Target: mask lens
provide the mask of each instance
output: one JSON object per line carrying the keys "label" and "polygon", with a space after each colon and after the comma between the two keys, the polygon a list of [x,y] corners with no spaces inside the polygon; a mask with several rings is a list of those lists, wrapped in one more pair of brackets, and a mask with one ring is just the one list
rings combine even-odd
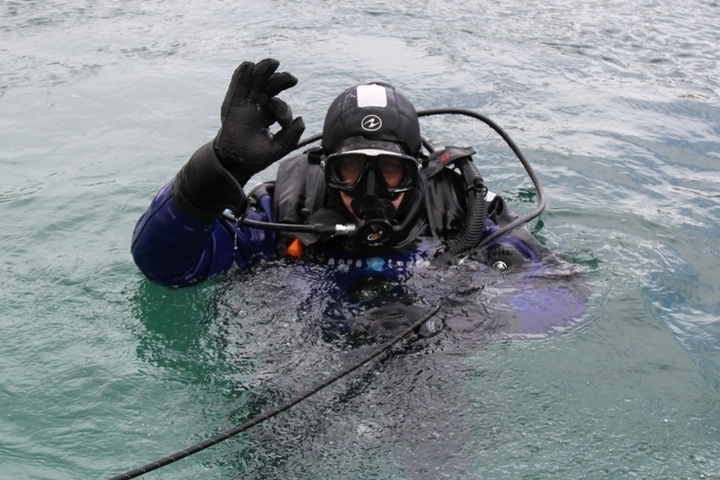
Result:
{"label": "mask lens", "polygon": [[351,155],[340,159],[339,159],[335,168],[337,177],[342,184],[348,187],[353,187],[357,184],[365,169],[367,163],[365,157],[361,155]]}
{"label": "mask lens", "polygon": [[418,170],[418,161],[411,157],[387,155],[366,155],[358,153],[332,155],[328,157],[326,165],[326,178],[329,186],[346,191],[352,192],[358,184],[362,182],[368,169],[372,168],[376,172],[376,177],[389,193],[399,193],[413,188]]}
{"label": "mask lens", "polygon": [[393,188],[397,187],[403,183],[404,174],[403,159],[396,157],[379,157],[377,161],[379,168],[384,180],[388,187]]}

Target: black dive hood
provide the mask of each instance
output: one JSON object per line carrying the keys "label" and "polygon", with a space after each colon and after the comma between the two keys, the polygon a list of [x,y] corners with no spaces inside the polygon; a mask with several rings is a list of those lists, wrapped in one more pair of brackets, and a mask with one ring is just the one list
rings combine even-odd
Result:
{"label": "black dive hood", "polygon": [[[468,198],[468,212],[463,230],[451,243],[445,252],[454,255],[487,245],[493,240],[539,216],[545,208],[546,201],[541,183],[524,155],[505,131],[493,121],[481,114],[469,110],[452,108],[441,108],[419,111],[416,116],[421,117],[440,115],[458,115],[467,116],[483,122],[500,135],[522,164],[536,189],[538,200],[536,209],[494,232],[481,240],[487,209],[485,194],[486,190],[478,173],[471,160],[457,164],[465,180],[468,192],[476,192]],[[240,224],[244,224],[254,228],[294,233],[307,232],[335,236],[343,235],[352,237],[361,250],[368,252],[380,252],[391,248],[399,240],[397,235],[403,227],[394,220],[395,210],[387,207],[388,201],[384,203],[375,197],[368,195],[353,200],[352,207],[357,217],[361,219],[360,223],[337,224],[333,225],[317,224],[310,225],[260,222],[241,217],[237,218],[225,211],[224,216]],[[309,163],[319,163],[323,155],[322,147],[316,147],[307,151]],[[317,134],[299,142],[296,150],[322,139],[322,134]],[[422,144],[431,155],[436,149],[423,137]]]}

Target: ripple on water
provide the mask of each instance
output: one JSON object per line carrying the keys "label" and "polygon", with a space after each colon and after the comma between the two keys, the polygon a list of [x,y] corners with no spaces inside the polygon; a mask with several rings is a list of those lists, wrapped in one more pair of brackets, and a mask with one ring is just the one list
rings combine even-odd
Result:
{"label": "ripple on water", "polygon": [[[171,178],[196,147],[217,133],[219,107],[232,71],[241,60],[276,56],[301,82],[284,96],[313,132],[320,131],[325,108],[338,92],[357,82],[382,79],[395,83],[421,108],[456,106],[481,110],[506,129],[528,157],[545,185],[549,208],[532,227],[536,236],[578,267],[593,291],[581,324],[566,334],[508,341],[506,297],[519,289],[470,264],[444,273],[424,272],[406,283],[423,307],[445,297],[445,330],[394,354],[247,434],[176,466],[171,475],[180,478],[411,478],[624,477],[711,478],[718,470],[718,305],[718,175],[720,155],[717,4],[705,1],[573,2],[466,2],[461,8],[447,1],[359,2],[147,2],[143,0],[1,2],[0,8],[0,201],[4,274],[0,279],[1,369],[0,403],[3,473],[10,478],[100,478],[190,445],[293,395],[364,354],[374,334],[323,335],[323,329],[362,312],[362,306],[342,302],[333,280],[310,268],[299,272],[275,264],[185,290],[167,290],[144,281],[129,255],[130,231],[158,187]],[[474,144],[477,163],[492,190],[506,196],[517,211],[529,211],[536,194],[518,163],[498,138],[481,126],[452,119],[423,119],[423,130],[434,144]]]}

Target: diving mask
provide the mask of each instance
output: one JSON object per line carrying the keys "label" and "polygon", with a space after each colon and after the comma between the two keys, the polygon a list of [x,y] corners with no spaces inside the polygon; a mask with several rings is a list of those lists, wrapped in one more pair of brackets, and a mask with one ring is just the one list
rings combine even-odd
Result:
{"label": "diving mask", "polygon": [[359,149],[329,155],[322,161],[326,182],[328,186],[345,192],[354,199],[370,195],[392,200],[398,197],[398,195],[415,187],[421,164],[413,157],[404,154],[378,149]]}

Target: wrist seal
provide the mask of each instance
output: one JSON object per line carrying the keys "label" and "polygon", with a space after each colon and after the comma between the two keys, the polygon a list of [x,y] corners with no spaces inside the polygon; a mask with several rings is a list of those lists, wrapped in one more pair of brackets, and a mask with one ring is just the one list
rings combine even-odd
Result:
{"label": "wrist seal", "polygon": [[172,187],[173,198],[182,211],[201,223],[210,223],[214,220],[226,209],[230,209],[238,216],[243,215],[247,207],[247,198],[238,179],[221,164],[213,148],[213,141],[199,148],[177,174]]}

